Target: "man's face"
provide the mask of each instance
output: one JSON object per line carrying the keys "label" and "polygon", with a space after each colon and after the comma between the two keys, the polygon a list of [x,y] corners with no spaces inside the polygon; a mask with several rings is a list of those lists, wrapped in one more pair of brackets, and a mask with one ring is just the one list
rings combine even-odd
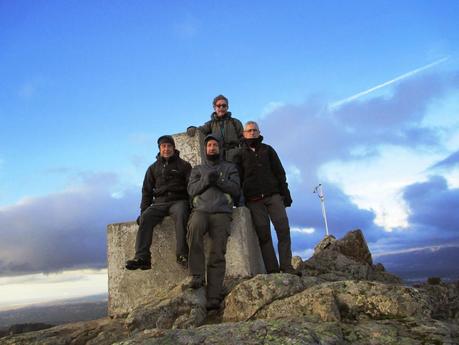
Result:
{"label": "man's face", "polygon": [[219,145],[217,141],[212,139],[208,141],[206,145],[206,154],[209,155],[218,155],[219,153]]}
{"label": "man's face", "polygon": [[168,158],[170,158],[174,153],[174,147],[172,144],[168,143],[161,143],[160,146],[160,156],[167,159]]}
{"label": "man's face", "polygon": [[226,101],[223,99],[219,99],[214,106],[214,110],[218,117],[222,117],[226,114],[228,109],[228,105]]}
{"label": "man's face", "polygon": [[260,133],[256,125],[252,124],[250,124],[246,126],[243,133],[244,138],[249,139],[254,138],[258,138],[260,134]]}

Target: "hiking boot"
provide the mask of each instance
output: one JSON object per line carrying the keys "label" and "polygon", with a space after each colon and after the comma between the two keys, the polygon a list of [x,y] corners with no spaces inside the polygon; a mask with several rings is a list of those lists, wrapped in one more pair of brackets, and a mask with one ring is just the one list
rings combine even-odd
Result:
{"label": "hiking boot", "polygon": [[292,267],[291,266],[281,270],[281,272],[291,274],[296,275],[300,277],[302,276],[302,272],[298,270],[296,270]]}
{"label": "hiking boot", "polygon": [[187,268],[188,266],[188,259],[187,257],[183,255],[179,255],[178,257],[177,255],[176,262],[184,268]]}
{"label": "hiking boot", "polygon": [[210,298],[206,303],[206,309],[209,310],[215,310],[220,309],[221,304],[221,300],[216,298]]}
{"label": "hiking boot", "polygon": [[148,259],[135,258],[131,260],[127,260],[126,263],[125,268],[129,270],[135,270],[139,269],[143,270],[147,270],[151,269],[151,261],[152,260]]}

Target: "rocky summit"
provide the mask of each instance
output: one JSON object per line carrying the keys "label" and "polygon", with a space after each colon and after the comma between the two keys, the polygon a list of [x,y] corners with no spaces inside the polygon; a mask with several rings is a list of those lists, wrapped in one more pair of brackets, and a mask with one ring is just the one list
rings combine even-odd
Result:
{"label": "rocky summit", "polygon": [[337,240],[332,236],[325,237],[315,248],[314,255],[304,262],[298,257],[294,257],[294,266],[303,273],[303,277],[287,274],[261,274],[248,278],[233,278],[225,280],[225,297],[220,310],[207,313],[204,287],[195,291],[186,287],[186,280],[164,293],[164,298],[147,301],[121,317],[104,319],[63,325],[39,331],[1,338],[0,344],[226,344],[445,344],[459,344],[459,285],[432,280],[427,283],[414,286],[405,286],[398,277],[386,271],[381,264],[374,264],[362,231],[354,230]]}

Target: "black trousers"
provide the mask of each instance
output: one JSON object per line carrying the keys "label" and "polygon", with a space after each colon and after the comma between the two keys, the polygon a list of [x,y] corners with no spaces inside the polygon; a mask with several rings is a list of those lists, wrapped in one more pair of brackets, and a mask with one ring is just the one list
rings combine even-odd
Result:
{"label": "black trousers", "polygon": [[204,277],[205,269],[204,236],[208,232],[210,241],[210,251],[207,263],[207,299],[213,298],[220,299],[222,287],[226,269],[226,262],[225,258],[227,241],[230,231],[232,215],[228,213],[208,213],[200,211],[193,211],[190,217],[188,230],[189,256],[189,272],[191,275]]}
{"label": "black trousers", "polygon": [[188,200],[175,201],[153,204],[145,210],[142,214],[139,227],[136,238],[136,242],[135,246],[136,250],[135,258],[150,259],[151,255],[150,249],[152,241],[154,227],[162,221],[168,215],[172,216],[175,223],[176,245],[176,255],[188,256],[188,246],[186,240],[186,226],[189,214],[189,204]]}
{"label": "black trousers", "polygon": [[278,194],[273,195],[254,202],[247,201],[247,206],[251,212],[252,218],[258,238],[265,266],[267,273],[274,273],[279,272],[279,264],[274,249],[271,235],[270,220],[273,224],[278,238],[278,247],[280,266],[281,271],[292,268],[291,261],[292,257],[290,231],[287,214],[284,206],[282,197]]}

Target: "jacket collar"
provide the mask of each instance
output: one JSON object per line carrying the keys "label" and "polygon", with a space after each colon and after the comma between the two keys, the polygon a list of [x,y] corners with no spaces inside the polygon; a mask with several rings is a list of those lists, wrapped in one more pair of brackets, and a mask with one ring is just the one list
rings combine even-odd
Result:
{"label": "jacket collar", "polygon": [[[259,139],[256,143],[254,147],[257,148],[260,146],[263,140],[263,136],[261,135],[256,139]],[[250,149],[250,146],[247,139],[244,138],[243,141],[243,146],[247,148],[248,149]]]}
{"label": "jacket collar", "polygon": [[213,112],[211,115],[211,120],[218,121],[229,119],[232,117],[232,113],[231,112],[227,112],[223,117],[219,118],[218,117],[216,113],[217,112]]}
{"label": "jacket collar", "polygon": [[[180,151],[176,149],[174,149],[174,154],[167,160],[168,162],[172,162],[176,160],[179,156],[180,155]],[[166,159],[160,156],[160,154],[159,152],[156,156],[156,159],[161,162],[166,162],[166,160]]]}

